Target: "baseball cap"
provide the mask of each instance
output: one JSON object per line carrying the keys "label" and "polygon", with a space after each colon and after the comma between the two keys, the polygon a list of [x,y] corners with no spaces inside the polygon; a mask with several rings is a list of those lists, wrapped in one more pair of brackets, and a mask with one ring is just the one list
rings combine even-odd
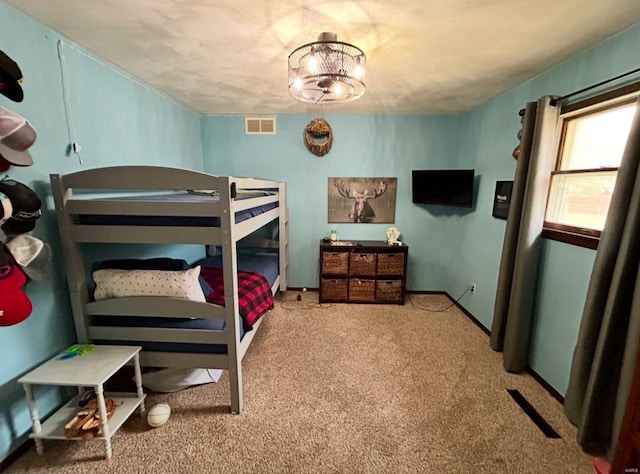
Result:
{"label": "baseball cap", "polygon": [[0,93],[12,100],[16,102],[21,102],[24,97],[23,91],[20,85],[23,79],[22,73],[17,63],[2,51],[0,51]]}
{"label": "baseball cap", "polygon": [[7,326],[14,325],[23,321],[32,313],[32,303],[24,291],[23,288],[27,281],[25,274],[16,266],[11,256],[4,251],[0,251],[0,326]]}
{"label": "baseball cap", "polygon": [[32,280],[40,281],[45,280],[48,276],[48,266],[52,256],[51,248],[48,244],[33,236],[29,235],[19,235],[10,240],[6,245],[6,247],[11,255],[27,276]]}
{"label": "baseball cap", "polygon": [[13,212],[13,208],[10,199],[4,194],[0,192],[0,226],[6,221],[10,218]]}
{"label": "baseball cap", "polygon": [[0,180],[0,192],[9,198],[12,206],[12,215],[0,227],[6,235],[18,235],[29,232],[35,228],[36,220],[41,216],[41,201],[35,192],[25,185],[12,179],[6,179]]}
{"label": "baseball cap", "polygon": [[36,132],[26,119],[16,113],[0,106],[0,156],[9,163],[20,166],[29,166],[33,164],[33,160],[30,154],[27,150],[32,146],[36,139]]}
{"label": "baseball cap", "polygon": [[12,164],[3,158],[1,154],[0,156],[0,172],[2,172],[6,171],[10,168]]}

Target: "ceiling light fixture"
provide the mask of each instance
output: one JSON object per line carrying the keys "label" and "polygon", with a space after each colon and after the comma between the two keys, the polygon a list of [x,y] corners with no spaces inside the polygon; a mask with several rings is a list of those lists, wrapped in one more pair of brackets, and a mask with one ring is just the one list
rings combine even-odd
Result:
{"label": "ceiling light fixture", "polygon": [[306,44],[295,49],[288,57],[289,85],[289,93],[295,98],[303,102],[317,104],[343,103],[357,99],[363,96],[365,91],[365,85],[362,80],[365,71],[366,57],[362,50],[351,44],[337,41],[337,34],[324,32],[318,38],[317,42]]}

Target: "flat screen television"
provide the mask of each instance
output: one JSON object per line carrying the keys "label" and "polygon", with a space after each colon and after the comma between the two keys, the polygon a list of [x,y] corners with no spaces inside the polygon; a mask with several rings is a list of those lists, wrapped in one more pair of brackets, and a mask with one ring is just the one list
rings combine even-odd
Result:
{"label": "flat screen television", "polygon": [[418,204],[429,204],[446,206],[467,207],[473,207],[474,175],[474,169],[464,169],[462,170],[412,170],[412,202]]}

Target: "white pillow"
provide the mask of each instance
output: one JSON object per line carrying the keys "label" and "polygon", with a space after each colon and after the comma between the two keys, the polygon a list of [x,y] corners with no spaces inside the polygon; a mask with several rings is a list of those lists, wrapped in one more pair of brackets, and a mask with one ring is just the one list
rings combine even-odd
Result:
{"label": "white pillow", "polygon": [[92,272],[96,286],[93,297],[96,301],[109,298],[135,296],[163,296],[181,298],[201,302],[207,302],[199,282],[200,266],[183,271],[137,270],[103,269]]}

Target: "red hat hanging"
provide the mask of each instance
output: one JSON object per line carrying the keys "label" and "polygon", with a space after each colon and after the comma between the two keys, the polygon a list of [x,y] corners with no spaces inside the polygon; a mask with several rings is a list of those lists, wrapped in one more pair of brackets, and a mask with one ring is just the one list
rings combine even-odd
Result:
{"label": "red hat hanging", "polygon": [[25,275],[15,263],[12,257],[4,251],[0,251],[0,326],[9,326],[17,324],[26,319],[32,313],[32,303],[24,291],[23,287],[27,284],[27,279]]}

